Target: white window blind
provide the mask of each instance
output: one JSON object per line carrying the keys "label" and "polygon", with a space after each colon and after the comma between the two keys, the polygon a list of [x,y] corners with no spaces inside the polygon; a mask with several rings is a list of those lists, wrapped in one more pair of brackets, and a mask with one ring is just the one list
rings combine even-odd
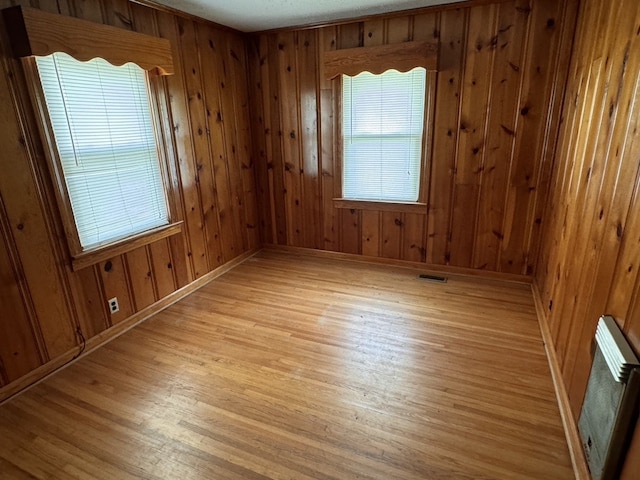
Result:
{"label": "white window blind", "polygon": [[169,223],[168,211],[150,108],[146,72],[132,63],[117,68],[101,59],[80,62],[65,54],[57,53],[36,60],[81,246],[86,249],[133,235]]}
{"label": "white window blind", "polygon": [[423,137],[426,73],[424,68],[419,67],[404,73],[392,69],[380,75],[364,72],[354,77],[343,75],[343,198],[369,200],[414,202],[418,200]]}

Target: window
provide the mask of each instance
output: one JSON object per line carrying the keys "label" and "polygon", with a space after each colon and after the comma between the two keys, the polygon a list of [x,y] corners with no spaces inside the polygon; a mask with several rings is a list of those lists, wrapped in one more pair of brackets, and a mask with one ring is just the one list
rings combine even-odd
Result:
{"label": "window", "polygon": [[395,202],[417,202],[419,196],[425,110],[426,69],[419,67],[404,73],[392,69],[378,75],[364,72],[352,77],[343,74],[342,130],[343,136],[343,188],[342,195],[343,199]]}
{"label": "window", "polygon": [[147,73],[135,64],[129,63],[118,68],[99,58],[86,62],[80,62],[63,53],[55,53],[49,56],[35,57],[54,139],[58,167],[61,171],[81,250],[86,251],[169,224],[169,214],[151,110]]}

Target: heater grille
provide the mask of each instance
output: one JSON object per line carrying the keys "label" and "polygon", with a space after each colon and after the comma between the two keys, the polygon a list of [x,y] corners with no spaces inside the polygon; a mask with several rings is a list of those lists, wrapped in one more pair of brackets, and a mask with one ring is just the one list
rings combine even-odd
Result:
{"label": "heater grille", "polygon": [[638,360],[626,341],[622,333],[618,328],[614,318],[610,316],[603,316],[599,320],[596,332],[596,342],[603,355],[607,365],[616,381],[620,383],[627,383],[631,370],[638,365]]}
{"label": "heater grille", "polygon": [[617,478],[622,453],[630,432],[630,425],[637,412],[638,391],[640,390],[640,376],[638,368],[638,361],[613,318],[609,316],[604,316],[599,319],[595,337],[595,352],[586,394],[579,421],[580,434],[593,480],[605,480]]}

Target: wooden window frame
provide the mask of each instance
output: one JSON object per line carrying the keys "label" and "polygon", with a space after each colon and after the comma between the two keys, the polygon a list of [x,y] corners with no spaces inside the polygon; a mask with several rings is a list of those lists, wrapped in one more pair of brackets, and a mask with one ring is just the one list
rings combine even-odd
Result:
{"label": "wooden window frame", "polygon": [[[412,41],[395,44],[334,50],[325,52],[323,62],[325,78],[332,80],[334,100],[334,112],[336,112],[336,128],[334,134],[336,140],[339,159],[336,172],[340,179],[336,198],[332,199],[335,208],[427,214],[433,139],[439,44],[435,42],[422,42]],[[354,76],[364,71],[376,74],[381,74],[388,70],[408,71],[416,67],[422,67],[426,69],[423,139],[421,157],[418,198],[416,202],[386,201],[347,199],[342,197],[344,156],[342,111],[343,89],[342,75]]]}
{"label": "wooden window frame", "polygon": [[[112,27],[23,7],[12,7],[2,11],[6,23],[11,25],[9,36],[14,56],[22,61],[37,122],[62,221],[72,269],[78,270],[181,232],[184,225],[177,206],[176,191],[179,184],[171,142],[170,131],[160,113],[168,100],[163,76],[173,73],[171,46],[168,40]],[[64,52],[78,60],[85,61],[98,57],[103,58],[113,65],[121,65],[132,61],[146,71],[150,109],[163,185],[166,193],[169,220],[168,224],[88,248],[81,246],[64,175],[36,62],[34,56],[45,56],[55,52]]]}

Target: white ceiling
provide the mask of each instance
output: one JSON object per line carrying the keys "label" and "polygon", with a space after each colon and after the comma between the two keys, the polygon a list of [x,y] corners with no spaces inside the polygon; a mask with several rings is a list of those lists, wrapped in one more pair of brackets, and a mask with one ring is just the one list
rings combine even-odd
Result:
{"label": "white ceiling", "polygon": [[155,2],[243,31],[248,32],[318,23],[423,7],[458,2],[463,0],[154,0]]}

